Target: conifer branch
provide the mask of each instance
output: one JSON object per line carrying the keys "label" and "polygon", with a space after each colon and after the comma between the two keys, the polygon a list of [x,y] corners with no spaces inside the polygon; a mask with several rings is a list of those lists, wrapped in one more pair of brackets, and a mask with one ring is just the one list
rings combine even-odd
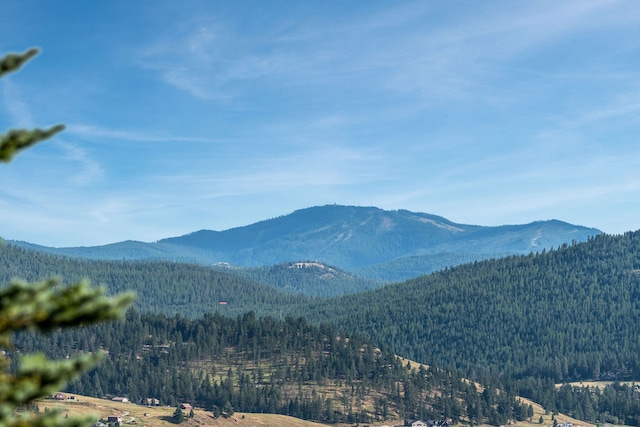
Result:
{"label": "conifer branch", "polygon": [[13,71],[17,71],[20,67],[30,59],[39,53],[39,49],[35,48],[32,48],[21,54],[9,53],[4,57],[0,59],[0,78],[4,75]]}
{"label": "conifer branch", "polygon": [[52,136],[66,128],[61,124],[57,125],[45,130],[39,129],[28,130],[24,129],[12,129],[4,135],[0,135],[0,161],[5,162],[9,162],[18,152]]}
{"label": "conifer branch", "polygon": [[[50,279],[36,284],[28,284],[17,280],[0,289],[0,348],[13,349],[12,340],[14,332],[23,330],[45,332],[61,327],[81,326],[107,320],[122,318],[134,298],[134,294],[126,293],[107,298],[104,288],[92,288],[86,280],[61,288],[57,279]],[[70,381],[89,369],[102,358],[102,354],[95,353],[58,361],[50,361],[42,353],[22,357],[17,373],[11,371],[8,357],[4,351],[0,355],[0,427],[76,427],[90,425],[91,417],[62,418],[59,412],[53,411],[43,414],[24,412],[19,413],[18,408],[24,407],[38,398],[44,397],[61,389]],[[20,151],[54,135],[65,128],[60,124],[47,129],[13,129],[0,136],[0,161],[8,162]],[[0,59],[0,77],[19,68],[40,51],[34,48],[20,54],[9,54]]]}
{"label": "conifer branch", "polygon": [[[54,135],[64,129],[64,125],[59,124],[46,130],[38,129],[29,130],[23,129],[12,129],[5,134],[0,136],[0,161],[5,162],[9,162],[18,152]],[[39,53],[38,48],[32,48],[21,54],[10,53],[0,59],[0,77],[17,70],[26,62]]]}

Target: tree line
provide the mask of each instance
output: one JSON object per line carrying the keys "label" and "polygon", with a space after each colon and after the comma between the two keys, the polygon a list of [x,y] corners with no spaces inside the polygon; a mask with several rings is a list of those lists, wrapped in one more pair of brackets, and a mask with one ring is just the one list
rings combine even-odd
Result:
{"label": "tree line", "polygon": [[398,417],[408,418],[468,420],[478,423],[505,424],[508,420],[528,417],[527,410],[512,393],[486,389],[481,391],[458,373],[432,367],[413,367],[403,363],[385,346],[379,347],[359,335],[340,333],[328,324],[310,325],[302,318],[286,317],[283,321],[248,313],[234,318],[215,313],[194,319],[128,311],[125,321],[57,332],[49,336],[24,333],[16,337],[16,348],[21,352],[43,351],[52,357],[64,358],[69,355],[102,351],[108,353],[105,362],[69,385],[66,391],[97,397],[126,396],[133,402],[146,402],[147,398],[159,399],[160,403],[174,406],[187,402],[221,415],[235,411],[276,413],[325,422],[368,422]]}

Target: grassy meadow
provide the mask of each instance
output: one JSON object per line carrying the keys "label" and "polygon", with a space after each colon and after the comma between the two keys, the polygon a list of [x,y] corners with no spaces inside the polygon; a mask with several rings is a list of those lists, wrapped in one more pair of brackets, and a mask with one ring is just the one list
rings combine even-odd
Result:
{"label": "grassy meadow", "polygon": [[[63,415],[91,415],[98,419],[105,419],[109,416],[121,416],[126,427],[146,426],[151,427],[177,427],[171,418],[176,407],[161,406],[149,407],[132,403],[124,403],[72,394],[67,394],[67,397],[74,397],[63,401],[50,399],[44,399],[38,402],[38,406],[41,412],[47,409],[59,409]],[[207,426],[226,427],[318,427],[328,425],[303,420],[288,416],[271,414],[237,413],[228,418],[219,417],[215,420],[210,412],[195,408],[195,417],[184,421],[180,426],[187,427]],[[513,424],[514,426],[529,427],[551,426],[553,422],[550,414],[545,415],[544,410],[537,404],[526,399],[521,399],[525,402],[532,405],[535,411],[531,422],[524,422]],[[560,425],[565,422],[580,426],[590,427],[591,425],[560,414],[555,417]],[[404,420],[388,420],[384,422],[367,424],[371,426],[394,425],[402,425]],[[543,425],[539,424],[539,416],[543,416]],[[345,427],[350,424],[340,424],[335,427]]]}

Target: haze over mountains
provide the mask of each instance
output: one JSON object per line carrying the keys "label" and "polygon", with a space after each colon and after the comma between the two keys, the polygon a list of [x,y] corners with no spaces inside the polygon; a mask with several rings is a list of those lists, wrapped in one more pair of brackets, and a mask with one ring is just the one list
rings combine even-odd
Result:
{"label": "haze over mountains", "polygon": [[200,230],[183,236],[167,238],[151,243],[128,241],[92,247],[52,248],[21,242],[15,244],[46,252],[84,258],[110,260],[168,260],[207,264],[225,263],[241,267],[256,267],[296,261],[317,261],[341,268],[364,277],[389,281],[402,280],[462,263],[514,254],[527,254],[567,243],[584,241],[590,236],[601,234],[600,230],[570,224],[557,220],[539,221],[521,225],[508,225],[493,227],[458,224],[436,215],[399,210],[390,211],[372,207],[327,205],[298,210],[287,215],[223,231]]}

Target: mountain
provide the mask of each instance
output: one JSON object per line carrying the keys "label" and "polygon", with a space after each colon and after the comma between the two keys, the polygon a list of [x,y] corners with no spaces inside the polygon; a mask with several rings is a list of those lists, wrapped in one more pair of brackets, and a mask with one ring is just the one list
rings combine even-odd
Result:
{"label": "mountain", "polygon": [[229,315],[238,315],[252,310],[260,314],[280,315],[286,308],[297,307],[308,300],[306,296],[289,293],[240,275],[206,266],[168,261],[113,261],[81,259],[43,253],[17,247],[12,244],[1,244],[0,249],[0,284],[7,283],[15,278],[32,282],[44,280],[50,277],[58,277],[64,285],[88,278],[94,285],[104,286],[110,294],[133,290],[136,294],[135,308],[141,311],[189,316],[198,316],[216,311]]}
{"label": "mountain", "polygon": [[496,259],[462,265],[400,283],[346,297],[311,302],[305,311],[312,322],[329,321],[346,329],[362,332],[375,341],[389,345],[396,353],[423,363],[464,370],[472,379],[485,376],[511,378],[547,378],[556,382],[607,379],[640,380],[640,231],[617,236],[600,235],[578,244],[562,246],[552,251]]}
{"label": "mountain", "polygon": [[287,215],[224,231],[201,230],[183,236],[168,238],[152,243],[129,241],[94,247],[51,248],[20,242],[15,243],[35,250],[84,258],[122,260],[156,259],[211,264],[224,262],[235,266],[254,267],[297,261],[319,261],[369,278],[391,281],[403,280],[461,263],[504,256],[510,254],[522,254],[558,246],[575,241],[579,242],[602,232],[596,229],[578,226],[555,220],[534,222],[529,224],[492,227],[458,224],[439,216],[402,210],[388,211],[373,207],[328,205],[299,210]]}

